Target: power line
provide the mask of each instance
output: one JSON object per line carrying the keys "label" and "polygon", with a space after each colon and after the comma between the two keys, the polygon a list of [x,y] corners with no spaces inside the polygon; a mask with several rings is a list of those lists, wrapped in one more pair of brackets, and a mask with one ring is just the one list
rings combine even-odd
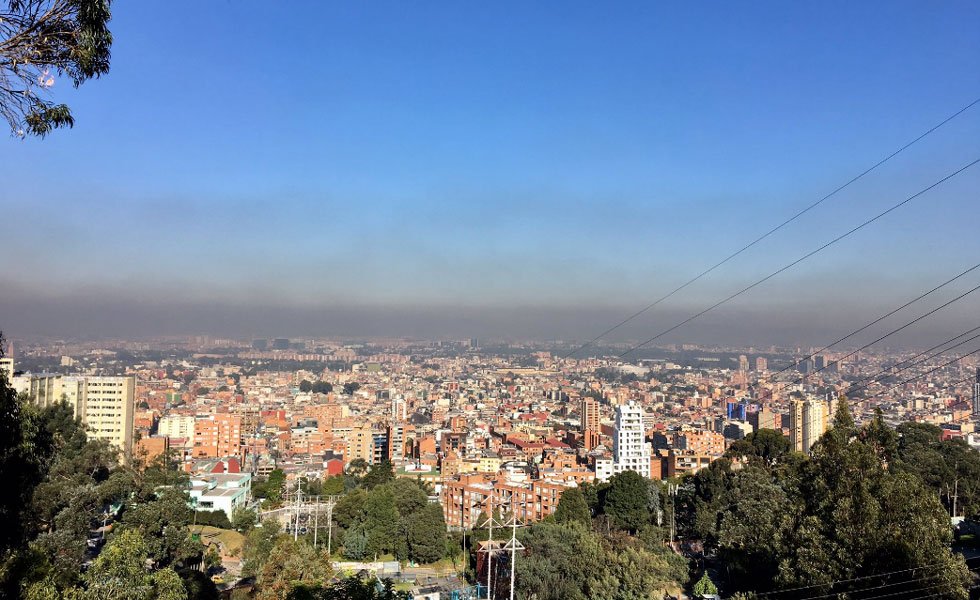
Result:
{"label": "power line", "polygon": [[[839,362],[895,334],[942,310],[972,293],[980,289],[980,284],[969,290],[909,322],[862,346],[837,359],[832,363],[827,363],[822,367],[814,371],[814,374],[822,371],[827,368],[830,364],[839,364]],[[792,384],[797,384],[805,380],[806,375],[796,379]]]}
{"label": "power line", "polygon": [[622,358],[640,348],[672,332],[711,311],[725,304],[831,246],[873,223],[894,211],[980,162],[980,157],[952,172],[921,190],[829,241],[788,264],[695,314],[677,324],[630,348],[617,357]]}
{"label": "power line", "polygon": [[[901,581],[857,589],[852,589],[829,593],[822,595],[805,597],[803,600],[819,600],[836,596],[843,593],[850,594],[860,594],[871,591],[904,585],[920,583],[924,583],[945,575],[943,572],[930,575],[925,575],[918,577]],[[894,595],[917,593],[934,587],[938,587],[949,584],[944,582],[932,586],[916,588],[890,594],[872,596],[868,597],[858,598],[855,600],[867,600]]]}
{"label": "power line", "polygon": [[979,97],[957,111],[862,172],[758,237],[663,296],[639,310],[580,346],[562,356],[562,360],[567,359],[638,317],[709,274],[756,245],[864,177],[902,152],[923,139],[980,102]]}
{"label": "power line", "polygon": [[[836,585],[842,583],[847,583],[891,576],[892,575],[937,567],[943,567],[947,566],[947,562],[938,562],[910,568],[846,579],[832,581],[827,583],[813,584],[809,585],[757,593],[756,596],[767,596],[780,594],[803,590]],[[980,559],[980,557],[971,557],[963,559],[967,562],[974,560]]]}
{"label": "power line", "polygon": [[[914,360],[921,356],[949,343],[959,338],[974,332],[975,331],[980,330],[980,325],[971,329],[930,348],[915,355],[910,358],[900,362],[892,366],[897,366]],[[949,350],[949,348],[942,351],[939,354]]]}
{"label": "power line", "polygon": [[[909,359],[886,368],[872,375],[853,382],[854,389],[862,389],[872,384],[880,377],[888,375],[895,375],[906,370],[923,364],[928,361],[963,345],[980,337],[980,333],[975,335],[952,346],[945,348],[918,361],[914,362],[909,362],[929,351],[921,353]],[[972,330],[954,337],[933,348],[937,348],[980,328],[977,327]],[[907,363],[906,366],[896,369],[897,365]]]}
{"label": "power line", "polygon": [[[856,590],[844,590],[816,596],[809,596],[802,600],[821,600],[827,598],[835,597],[841,594],[860,594],[860,593],[888,587],[893,587],[897,585],[905,585],[919,583],[941,576],[943,574],[936,574],[928,578],[908,580],[881,586],[877,586]],[[871,596],[857,599],[855,600],[873,600],[879,598],[908,594],[920,593],[926,590],[944,586],[949,584],[943,583],[917,588],[909,589],[891,593]],[[928,593],[926,596],[932,595]]]}
{"label": "power line", "polygon": [[[892,386],[888,389],[884,391],[865,398],[866,399],[874,398],[890,392],[895,389],[913,381],[919,379],[935,372],[963,359],[978,353],[980,353],[980,348],[977,349],[940,365],[923,373],[910,378]],[[970,379],[969,377],[965,380],[953,383],[954,385]],[[861,387],[856,389],[863,389],[868,386]]]}
{"label": "power line", "polygon": [[869,323],[857,329],[820,349],[809,354],[777,372],[777,376],[789,370],[798,366],[803,362],[817,355],[867,329],[877,324],[907,307],[941,289],[980,267],[980,262],[973,266],[902,305],[888,312]]}

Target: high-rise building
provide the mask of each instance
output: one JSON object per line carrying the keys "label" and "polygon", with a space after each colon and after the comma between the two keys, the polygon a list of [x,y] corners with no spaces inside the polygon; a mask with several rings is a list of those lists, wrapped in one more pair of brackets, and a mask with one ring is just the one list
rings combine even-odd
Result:
{"label": "high-rise building", "polygon": [[615,431],[613,443],[613,472],[634,471],[645,477],[650,478],[651,452],[650,447],[645,438],[642,408],[633,401],[617,406],[615,420]]}
{"label": "high-rise building", "polygon": [[595,398],[587,396],[581,399],[580,406],[580,427],[583,432],[589,430],[594,431],[599,431],[599,403]]}
{"label": "high-rise building", "polygon": [[387,430],[383,431],[372,431],[372,458],[369,462],[374,465],[382,463],[383,461],[390,460],[389,451],[389,443]]}
{"label": "high-rise building", "polygon": [[782,427],[777,420],[778,415],[777,415],[767,408],[763,407],[756,411],[748,413],[748,422],[754,427],[756,431],[760,429],[778,429]]}
{"label": "high-rise building", "polygon": [[731,401],[726,403],[726,415],[729,420],[735,420],[746,421],[748,404],[744,399],[740,401]]}
{"label": "high-rise building", "polygon": [[391,418],[393,422],[405,421],[407,418],[407,404],[404,398],[399,396],[396,396],[391,399]]}
{"label": "high-rise building", "polygon": [[65,377],[62,382],[64,398],[75,407],[75,413],[89,429],[90,436],[108,441],[124,452],[124,456],[130,456],[132,451],[134,424],[135,394],[135,376],[105,377],[88,376],[86,377]]}
{"label": "high-rise building", "polygon": [[348,465],[355,460],[360,459],[365,461],[366,463],[371,464],[374,458],[373,432],[370,425],[364,425],[364,426],[352,428],[347,439],[347,450],[345,458]]}
{"label": "high-rise building", "polygon": [[810,398],[793,400],[791,406],[791,440],[793,449],[800,452],[808,453],[828,428],[836,402]]}
{"label": "high-rise building", "polygon": [[974,416],[980,416],[980,367],[978,367],[976,371],[976,377],[974,385],[972,402],[972,406],[973,410],[972,412]]}
{"label": "high-rise building", "polygon": [[747,372],[749,369],[749,361],[746,355],[740,355],[738,358],[738,367],[739,371],[743,372]]}
{"label": "high-rise building", "polygon": [[768,370],[767,358],[763,357],[757,357],[755,361],[755,365],[756,371],[760,372],[764,372]]}
{"label": "high-rise building", "polygon": [[133,441],[135,402],[135,376],[65,376],[58,374],[28,374],[14,377],[11,384],[18,393],[25,393],[33,404],[43,408],[63,401],[72,407],[74,416],[80,419],[89,429],[89,435],[94,438],[107,440],[123,452],[123,457],[131,455]]}

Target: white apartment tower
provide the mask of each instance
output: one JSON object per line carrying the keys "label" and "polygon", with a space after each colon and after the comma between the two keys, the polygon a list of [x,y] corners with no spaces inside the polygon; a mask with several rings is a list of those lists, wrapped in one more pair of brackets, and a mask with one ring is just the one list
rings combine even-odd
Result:
{"label": "white apartment tower", "polygon": [[631,401],[616,407],[613,453],[614,460],[613,467],[613,472],[634,471],[647,478],[651,476],[651,450],[649,445],[646,441],[643,420],[644,413],[641,407]]}
{"label": "white apartment tower", "polygon": [[88,427],[90,438],[107,440],[123,452],[123,456],[129,456],[132,450],[134,426],[135,394],[135,376],[64,376],[59,374],[17,375],[12,382],[14,389],[27,395],[33,404],[44,407],[63,401],[72,407],[74,415]]}
{"label": "white apartment tower", "polygon": [[[135,377],[131,376],[118,377],[108,376],[88,376],[81,378],[65,377],[66,384],[76,379],[81,381],[78,387],[81,392],[81,400],[75,402],[76,413],[90,429],[90,436],[108,441],[122,450],[125,456],[130,456],[132,451],[134,425],[135,393]],[[71,385],[65,386],[73,391],[75,387]],[[71,404],[71,395],[66,393]]]}

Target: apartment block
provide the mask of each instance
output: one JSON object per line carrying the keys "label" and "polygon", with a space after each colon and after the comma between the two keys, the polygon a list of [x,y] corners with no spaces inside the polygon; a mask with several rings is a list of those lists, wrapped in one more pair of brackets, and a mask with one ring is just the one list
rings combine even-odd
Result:
{"label": "apartment block", "polygon": [[194,433],[193,456],[197,458],[215,458],[229,456],[238,456],[242,447],[242,416],[225,413],[216,413],[203,418],[196,419]]}
{"label": "apartment block", "polygon": [[650,470],[651,452],[650,445],[646,442],[642,408],[633,401],[616,407],[615,427],[613,439],[613,472],[634,471],[645,477],[650,478]]}
{"label": "apartment block", "polygon": [[158,423],[158,435],[170,438],[183,438],[193,443],[195,432],[195,417],[188,415],[168,415],[161,418]]}
{"label": "apartment block", "polygon": [[560,483],[542,480],[518,482],[501,479],[495,480],[483,475],[473,474],[443,480],[440,495],[445,521],[450,528],[471,529],[480,525],[478,521],[482,512],[498,511],[502,513],[513,513],[521,522],[532,522],[540,520],[554,512],[562,494],[569,487]]}

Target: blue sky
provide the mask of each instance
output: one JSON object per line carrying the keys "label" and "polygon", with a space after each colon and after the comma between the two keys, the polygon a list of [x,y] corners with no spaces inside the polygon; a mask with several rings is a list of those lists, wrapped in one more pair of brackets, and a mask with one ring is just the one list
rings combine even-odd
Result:
{"label": "blue sky", "polygon": [[[0,140],[0,162],[9,175],[0,193],[0,233],[8,259],[0,269],[0,304],[21,334],[74,321],[70,310],[96,310],[109,298],[186,312],[159,328],[203,329],[216,307],[304,310],[370,306],[380,312],[448,307],[478,311],[591,311],[578,332],[555,326],[555,335],[586,338],[620,316],[660,295],[980,96],[980,5],[974,2],[666,3],[287,3],[166,1],[115,2],[112,71],[76,90],[60,80],[53,97],[70,103],[78,124],[41,140]],[[871,314],[946,279],[980,257],[978,167],[734,304],[733,310],[779,313],[791,322],[833,299],[847,315]],[[980,107],[976,107],[891,163],[672,302],[665,310],[693,311],[798,256],[980,155]],[[659,329],[664,315],[651,314],[637,322],[636,336]],[[153,331],[151,311],[137,318],[140,332]],[[274,317],[248,330],[277,329]]]}

